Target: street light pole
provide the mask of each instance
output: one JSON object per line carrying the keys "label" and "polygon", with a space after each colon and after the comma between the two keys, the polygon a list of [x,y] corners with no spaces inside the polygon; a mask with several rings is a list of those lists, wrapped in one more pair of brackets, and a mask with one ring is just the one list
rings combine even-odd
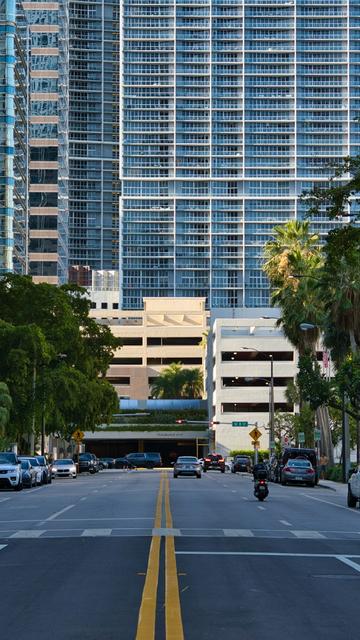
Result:
{"label": "street light pole", "polygon": [[269,449],[270,455],[274,453],[274,395],[274,383],[273,360],[273,354],[270,354],[270,412],[270,419],[269,442]]}

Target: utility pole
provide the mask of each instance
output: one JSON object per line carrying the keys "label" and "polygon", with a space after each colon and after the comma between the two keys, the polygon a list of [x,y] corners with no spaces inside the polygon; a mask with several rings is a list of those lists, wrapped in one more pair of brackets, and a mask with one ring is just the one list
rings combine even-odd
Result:
{"label": "utility pole", "polygon": [[269,440],[270,440],[269,444],[269,448],[270,456],[274,451],[274,383],[273,360],[273,354],[270,354],[270,366],[271,364],[270,373],[270,421]]}
{"label": "utility pole", "polygon": [[346,411],[346,406],[347,396],[344,391],[342,402],[342,468],[343,482],[347,483],[349,477],[350,463],[350,448],[349,425],[349,417]]}

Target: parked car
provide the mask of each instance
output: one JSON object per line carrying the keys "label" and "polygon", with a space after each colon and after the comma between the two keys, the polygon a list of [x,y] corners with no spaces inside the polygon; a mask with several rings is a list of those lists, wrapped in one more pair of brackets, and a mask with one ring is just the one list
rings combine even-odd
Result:
{"label": "parked car", "polygon": [[156,467],[162,467],[163,465],[161,455],[159,452],[146,452],[145,455],[148,461],[153,462],[153,466]]}
{"label": "parked car", "polygon": [[20,456],[19,459],[22,463],[23,460],[28,460],[34,469],[36,473],[36,483],[39,487],[43,482],[43,468],[35,457],[25,456]]}
{"label": "parked car", "polygon": [[89,472],[90,474],[94,474],[99,470],[99,466],[98,461],[95,455],[91,453],[86,452],[84,453],[80,453],[79,460],[77,455],[74,456],[74,462],[79,462],[79,473],[85,472]]}
{"label": "parked car", "polygon": [[130,469],[134,469],[136,468],[134,464],[129,460],[125,457],[119,457],[114,460],[114,468],[119,469],[123,469],[125,468]]}
{"label": "parked car", "polygon": [[46,484],[50,484],[52,480],[51,467],[51,466],[48,462],[45,456],[41,455],[36,455],[38,456],[35,456],[39,463],[42,467],[43,473],[43,483]]}
{"label": "parked car", "polygon": [[293,459],[289,459],[281,471],[281,483],[284,487],[288,482],[297,483],[304,483],[314,487],[316,484],[316,475],[311,463],[309,460],[301,458],[297,458]]}
{"label": "parked car", "polygon": [[357,503],[360,499],[360,467],[357,467],[351,474],[348,481],[348,488],[347,503],[348,507],[353,508],[357,507]]}
{"label": "parked car", "polygon": [[31,464],[29,460],[21,460],[21,469],[22,483],[24,487],[32,488],[36,486],[37,471]]}
{"label": "parked car", "polygon": [[103,459],[98,459],[98,464],[100,472],[101,471],[109,468],[109,465],[107,461]]}
{"label": "parked car", "polygon": [[236,455],[232,463],[231,470],[232,473],[243,472],[251,472],[252,464],[251,458],[249,456],[243,455]]}
{"label": "parked car", "polygon": [[17,491],[22,490],[23,486],[21,468],[21,464],[16,455],[17,454],[9,454],[6,452],[0,452],[0,487],[12,488]]}
{"label": "parked car", "polygon": [[174,465],[173,477],[177,479],[179,475],[191,476],[196,476],[199,480],[201,477],[201,465],[198,460],[195,456],[179,456]]}
{"label": "parked car", "polygon": [[225,473],[225,461],[222,455],[214,452],[214,453],[209,454],[205,457],[204,461],[204,465],[203,469],[204,473],[210,470],[219,470],[223,473]]}
{"label": "parked car", "polygon": [[319,470],[318,465],[317,454],[315,449],[288,447],[283,450],[281,459],[279,464],[280,468],[280,477],[281,475],[282,469],[287,463],[289,459],[302,458],[306,460],[309,460],[315,472],[316,485],[319,480]]}
{"label": "parked car", "polygon": [[109,457],[103,457],[99,458],[99,463],[101,463],[101,462],[105,464],[105,462],[107,466],[103,467],[110,469],[115,468],[115,458]]}
{"label": "parked car", "polygon": [[[160,456],[160,454],[149,453],[130,453],[125,456],[127,460],[133,464],[133,466],[138,467],[152,469],[156,466],[158,466],[158,460],[157,456]],[[161,462],[161,456],[160,459]]]}
{"label": "parked car", "polygon": [[51,467],[52,473],[53,478],[68,477],[75,479],[77,476],[76,463],[71,459],[58,459],[53,462]]}

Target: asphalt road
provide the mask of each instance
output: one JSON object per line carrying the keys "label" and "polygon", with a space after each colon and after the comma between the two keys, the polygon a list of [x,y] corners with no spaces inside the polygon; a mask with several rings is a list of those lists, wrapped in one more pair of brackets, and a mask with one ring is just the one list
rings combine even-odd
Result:
{"label": "asphalt road", "polygon": [[174,479],[168,471],[109,472],[93,476],[83,475],[74,480],[56,480],[52,485],[17,493],[0,491],[0,568],[1,584],[0,617],[5,638],[68,640],[204,640],[221,637],[227,640],[277,640],[282,639],[353,640],[359,636],[360,578],[360,510],[347,509],[344,489],[270,486],[270,496],[261,504],[253,497],[251,479],[246,475],[207,473],[199,480],[191,478]]}

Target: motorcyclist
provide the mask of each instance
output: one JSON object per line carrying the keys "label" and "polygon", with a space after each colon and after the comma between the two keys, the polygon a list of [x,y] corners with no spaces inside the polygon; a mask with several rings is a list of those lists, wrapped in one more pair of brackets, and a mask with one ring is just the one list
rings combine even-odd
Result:
{"label": "motorcyclist", "polygon": [[260,462],[256,464],[255,464],[253,468],[253,474],[254,482],[256,482],[259,480],[267,480],[268,475],[267,468],[264,462]]}

